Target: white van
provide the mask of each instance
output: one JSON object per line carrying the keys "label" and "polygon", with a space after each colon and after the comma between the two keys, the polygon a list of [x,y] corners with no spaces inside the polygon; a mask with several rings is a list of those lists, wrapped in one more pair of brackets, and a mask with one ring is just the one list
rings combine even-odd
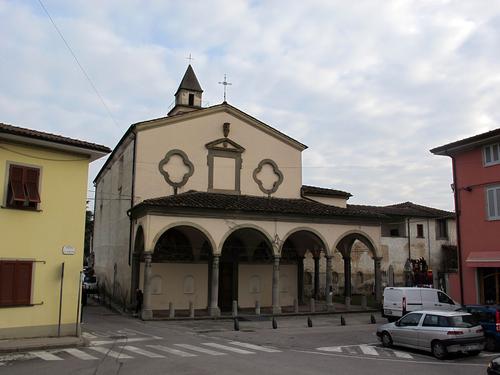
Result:
{"label": "white van", "polygon": [[408,312],[419,310],[456,310],[460,308],[460,304],[455,303],[448,295],[438,289],[411,287],[385,287],[383,297],[383,317],[385,317],[390,321],[397,320]]}

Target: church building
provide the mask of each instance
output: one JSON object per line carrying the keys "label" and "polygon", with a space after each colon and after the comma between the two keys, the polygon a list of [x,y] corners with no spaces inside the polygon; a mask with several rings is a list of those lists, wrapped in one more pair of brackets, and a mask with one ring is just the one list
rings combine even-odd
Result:
{"label": "church building", "polygon": [[[138,287],[144,292],[143,319],[150,319],[173,306],[177,310],[186,310],[193,305],[197,314],[216,316],[231,309],[234,300],[242,308],[253,308],[256,303],[276,315],[304,301],[304,257],[312,258],[314,266],[313,285],[316,295],[325,295],[327,308],[332,307],[332,277],[335,269],[345,275],[344,293],[351,294],[351,251],[355,242],[364,245],[374,279],[373,293],[377,300],[381,299],[381,224],[384,214],[347,205],[348,192],[302,185],[302,153],[307,146],[226,102],[208,107],[202,107],[202,89],[190,64],[175,94],[175,105],[165,117],[140,122],[130,126],[96,177],[95,218],[93,245],[95,256],[95,270],[102,287],[116,300],[130,305]],[[320,262],[326,270],[320,274]]]}

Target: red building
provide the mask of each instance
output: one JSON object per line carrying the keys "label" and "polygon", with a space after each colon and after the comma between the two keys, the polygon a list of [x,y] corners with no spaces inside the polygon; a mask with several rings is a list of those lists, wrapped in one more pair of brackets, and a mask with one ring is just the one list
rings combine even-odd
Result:
{"label": "red building", "polygon": [[451,157],[453,170],[453,182],[456,212],[459,272],[449,279],[451,296],[465,304],[479,303],[484,304],[500,304],[500,128],[492,131],[461,140],[432,149],[432,153]]}

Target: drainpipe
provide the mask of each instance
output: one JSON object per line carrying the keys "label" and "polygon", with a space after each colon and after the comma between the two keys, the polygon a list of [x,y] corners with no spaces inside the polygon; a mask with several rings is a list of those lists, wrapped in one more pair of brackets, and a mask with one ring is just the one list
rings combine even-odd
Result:
{"label": "drainpipe", "polygon": [[410,231],[410,218],[408,218],[407,221],[407,231],[408,249],[408,259],[412,260],[411,259],[411,248]]}
{"label": "drainpipe", "polygon": [[[134,205],[135,176],[136,160],[136,146],[137,138],[135,130],[133,133],[133,143],[134,141],[133,149],[132,172],[131,192],[130,209],[132,209]],[[132,246],[133,232],[133,219],[131,215],[129,215],[130,220],[129,233],[129,246],[128,263],[131,267],[132,250],[133,244]],[[133,294],[131,290],[131,295]]]}
{"label": "drainpipe", "polygon": [[461,244],[461,240],[460,219],[461,213],[459,207],[459,189],[457,183],[456,166],[456,162],[454,157],[448,153],[445,154],[452,159],[453,180],[454,190],[455,211],[456,219],[457,243],[457,248],[459,268],[459,273],[460,293],[461,303],[464,304],[463,276],[462,269],[463,271],[462,265]]}

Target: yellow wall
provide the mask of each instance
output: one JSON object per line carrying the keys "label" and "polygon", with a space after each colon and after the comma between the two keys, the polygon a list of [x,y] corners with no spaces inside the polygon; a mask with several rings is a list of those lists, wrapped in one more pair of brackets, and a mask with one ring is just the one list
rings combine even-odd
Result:
{"label": "yellow wall", "polygon": [[[82,269],[88,164],[88,159],[84,156],[53,150],[7,143],[0,141],[0,197],[1,201],[0,218],[1,243],[0,248],[0,260],[35,260],[32,279],[32,306],[24,307],[0,307],[0,338],[11,337],[23,337],[53,335],[57,334],[59,307],[60,278],[61,263],[65,262],[65,269],[62,310],[62,333],[66,335],[76,334],[76,326],[80,270]],[[41,168],[40,185],[40,193],[41,201],[38,212],[5,208],[7,166],[9,162],[20,164],[27,164]],[[65,244],[76,248],[75,255],[62,255],[62,248]],[[73,161],[63,161],[43,160],[39,158],[66,160]]]}

